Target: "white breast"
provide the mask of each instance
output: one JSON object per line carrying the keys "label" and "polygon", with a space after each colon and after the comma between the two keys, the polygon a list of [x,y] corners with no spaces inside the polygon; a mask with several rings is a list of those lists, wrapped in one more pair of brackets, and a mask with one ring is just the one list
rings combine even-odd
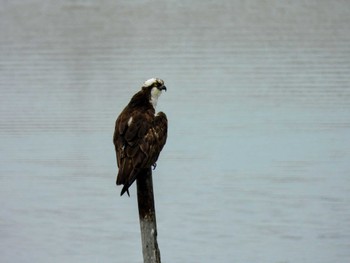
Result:
{"label": "white breast", "polygon": [[151,91],[151,97],[150,101],[154,108],[156,108],[156,107],[158,100],[159,96],[160,96],[162,91],[155,87],[153,87]]}

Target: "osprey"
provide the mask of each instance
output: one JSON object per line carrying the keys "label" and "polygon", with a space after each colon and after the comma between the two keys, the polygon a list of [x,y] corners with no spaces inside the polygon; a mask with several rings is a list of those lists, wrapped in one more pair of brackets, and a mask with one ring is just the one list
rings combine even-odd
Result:
{"label": "osprey", "polygon": [[156,114],[155,109],[159,97],[166,88],[163,80],[156,78],[152,78],[144,82],[140,91],[135,94],[116,120],[113,140],[115,147],[117,163],[119,169],[116,181],[117,185],[124,185],[121,192],[121,196],[126,192],[130,196],[128,189],[137,178],[141,172],[152,167],[156,168],[156,162],[162,149],[166,142],[167,136],[167,116],[162,111]]}

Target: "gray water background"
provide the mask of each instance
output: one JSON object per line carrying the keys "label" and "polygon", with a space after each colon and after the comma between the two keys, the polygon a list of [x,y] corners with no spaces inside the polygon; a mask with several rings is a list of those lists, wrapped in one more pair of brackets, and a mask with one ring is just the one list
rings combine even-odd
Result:
{"label": "gray water background", "polygon": [[154,173],[154,182],[158,227],[158,240],[163,262],[284,262],[350,262],[350,1],[106,1],[2,1],[0,5],[0,237],[0,262],[142,262],[135,186],[131,187],[131,198],[119,196],[120,189],[115,186],[116,167],[112,136],[116,117],[145,79],[156,76],[165,80],[168,90],[160,99],[157,109],[166,112],[169,120],[169,137]]}

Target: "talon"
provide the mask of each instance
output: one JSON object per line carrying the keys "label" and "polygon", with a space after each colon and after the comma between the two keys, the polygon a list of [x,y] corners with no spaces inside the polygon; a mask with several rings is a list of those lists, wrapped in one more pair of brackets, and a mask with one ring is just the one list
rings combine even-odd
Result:
{"label": "talon", "polygon": [[155,162],[152,166],[153,168],[154,171],[157,165]]}

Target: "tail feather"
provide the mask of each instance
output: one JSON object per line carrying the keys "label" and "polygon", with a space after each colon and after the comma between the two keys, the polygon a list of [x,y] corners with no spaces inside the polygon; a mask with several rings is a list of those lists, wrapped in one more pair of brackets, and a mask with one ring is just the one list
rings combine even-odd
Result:
{"label": "tail feather", "polygon": [[128,189],[129,187],[129,185],[125,184],[123,187],[121,192],[120,195],[121,197],[126,191],[127,193],[130,198],[130,194]]}
{"label": "tail feather", "polygon": [[[129,188],[134,182],[136,179],[139,172],[139,169],[133,169],[133,170],[128,179],[126,180],[118,180],[117,178],[117,185],[123,184],[123,186],[122,190],[120,194],[122,196],[126,191],[128,195],[130,198]],[[123,177],[118,174],[118,178],[123,178]]]}

